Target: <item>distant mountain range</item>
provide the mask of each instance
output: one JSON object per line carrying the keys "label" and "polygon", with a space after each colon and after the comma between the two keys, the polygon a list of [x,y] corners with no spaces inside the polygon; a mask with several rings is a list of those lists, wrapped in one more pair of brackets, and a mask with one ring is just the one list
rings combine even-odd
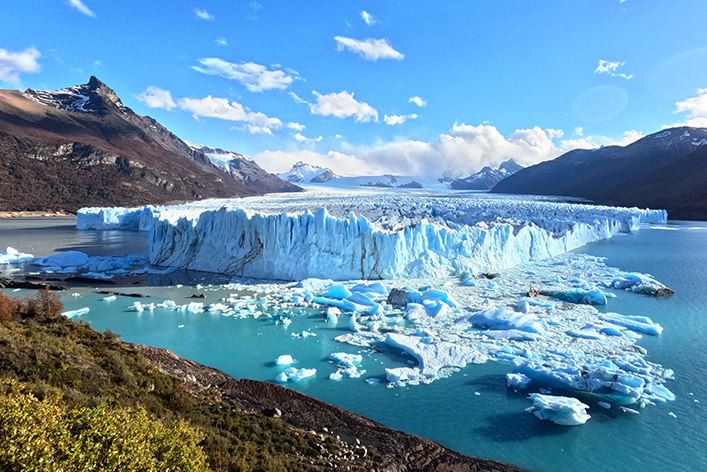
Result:
{"label": "distant mountain range", "polygon": [[251,161],[238,154],[227,160],[227,165],[215,165],[205,149],[191,147],[151,117],[138,115],[124,105],[112,89],[95,77],[91,77],[88,83],[54,91],[18,90],[0,90],[0,210],[75,210],[82,206],[105,205],[134,205],[206,198],[256,195],[268,192],[299,191],[298,187],[264,171]]}
{"label": "distant mountain range", "polygon": [[496,169],[488,166],[483,167],[480,171],[468,177],[451,181],[450,188],[457,190],[490,190],[499,182],[505,178],[510,176],[524,168],[512,159],[508,159],[500,164]]}
{"label": "distant mountain range", "polygon": [[707,220],[707,128],[677,127],[651,134],[627,146],[609,146],[589,150],[579,149],[568,152],[555,159],[526,168],[502,180],[491,190],[495,193],[503,193],[570,196],[584,198],[604,204],[668,209],[669,218]]}
{"label": "distant mountain range", "polygon": [[306,162],[299,161],[287,172],[278,175],[279,177],[284,180],[294,183],[323,183],[338,178],[339,176],[329,169],[305,163]]}

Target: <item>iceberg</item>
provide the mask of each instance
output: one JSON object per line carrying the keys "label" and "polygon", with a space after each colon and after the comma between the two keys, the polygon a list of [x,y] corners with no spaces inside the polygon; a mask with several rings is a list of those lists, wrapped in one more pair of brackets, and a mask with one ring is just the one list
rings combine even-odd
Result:
{"label": "iceberg", "polygon": [[517,390],[525,390],[531,382],[530,378],[523,374],[513,373],[507,373],[506,376],[507,384],[508,388],[513,388]]}
{"label": "iceberg", "polygon": [[567,426],[584,424],[592,417],[585,411],[590,407],[575,398],[569,397],[545,395],[537,393],[532,393],[528,398],[532,400],[534,405],[528,410],[541,420],[548,420],[560,425],[567,425]]}
{"label": "iceberg", "polygon": [[656,323],[649,317],[637,315],[621,315],[617,313],[607,313],[600,316],[602,319],[612,324],[624,327],[635,332],[651,335],[658,335],[663,332],[663,328],[660,324]]}
{"label": "iceberg", "polygon": [[564,301],[577,304],[598,305],[606,305],[608,301],[605,293],[599,290],[570,289],[565,291],[561,290],[542,290],[538,292],[541,294]]}
{"label": "iceberg", "polygon": [[275,361],[276,366],[277,365],[289,365],[295,362],[291,355],[280,355]]}
{"label": "iceberg", "polygon": [[293,367],[290,367],[279,373],[276,377],[276,381],[283,383],[288,382],[286,381],[298,382],[304,379],[315,376],[317,371],[316,369],[312,368],[311,369],[305,368],[298,369]]}
{"label": "iceberg", "polygon": [[613,279],[605,285],[611,288],[627,290],[632,292],[654,296],[666,296],[674,294],[674,291],[655,279],[647,275],[639,273],[625,273],[620,276]]}
{"label": "iceberg", "polygon": [[63,312],[62,315],[70,319],[79,316],[81,316],[90,312],[90,308],[86,307],[78,309]]}
{"label": "iceberg", "polygon": [[547,325],[533,314],[518,312],[502,307],[494,307],[463,317],[458,321],[462,321],[472,323],[475,327],[493,330],[515,330],[538,334],[542,333],[547,329]]}
{"label": "iceberg", "polygon": [[0,264],[17,264],[30,261],[35,257],[31,254],[26,254],[19,251],[11,247],[7,247],[5,251],[0,254]]}

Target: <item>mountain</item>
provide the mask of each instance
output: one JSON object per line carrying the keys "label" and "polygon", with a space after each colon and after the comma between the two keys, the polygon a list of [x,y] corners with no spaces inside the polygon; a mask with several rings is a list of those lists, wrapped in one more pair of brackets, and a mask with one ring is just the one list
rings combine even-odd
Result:
{"label": "mountain", "polygon": [[508,159],[500,164],[496,169],[487,166],[483,167],[480,171],[466,178],[454,180],[450,184],[451,188],[457,190],[490,190],[500,181],[509,176],[514,174],[524,168],[512,159]]}
{"label": "mountain", "polygon": [[279,177],[289,182],[298,183],[323,183],[338,178],[339,176],[329,169],[308,164],[303,161],[298,162],[287,172],[278,175]]}
{"label": "mountain", "polygon": [[203,152],[193,149],[151,117],[138,115],[125,106],[113,90],[94,76],[87,83],[54,91],[18,90],[0,90],[0,210],[75,210],[82,206],[135,205],[207,198],[255,195],[273,191],[299,190],[296,186],[269,177],[234,178],[234,174],[216,166]]}
{"label": "mountain", "polygon": [[551,161],[544,162],[524,169],[498,183],[491,191],[497,193],[560,195],[586,198],[602,204],[662,208],[667,210],[671,219],[707,219],[707,128],[677,127],[651,134],[627,146],[610,146],[588,150],[572,150]]}
{"label": "mountain", "polygon": [[206,146],[197,146],[190,144],[190,147],[195,151],[203,154],[216,166],[222,169],[236,180],[253,189],[260,191],[260,193],[281,192],[289,192],[302,190],[298,187],[274,174],[268,173],[261,168],[252,160],[239,153],[219,148],[213,148]]}

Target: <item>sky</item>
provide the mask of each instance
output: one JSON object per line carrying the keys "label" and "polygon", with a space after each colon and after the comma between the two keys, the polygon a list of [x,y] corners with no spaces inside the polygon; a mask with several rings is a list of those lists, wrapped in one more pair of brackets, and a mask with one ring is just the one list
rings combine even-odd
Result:
{"label": "sky", "polygon": [[297,160],[327,167],[342,175],[385,174],[432,176],[464,176],[512,157],[526,165],[553,158],[571,149],[628,143],[667,126],[682,124],[707,127],[707,4],[704,0],[439,1],[191,0],[114,1],[102,0],[0,0],[7,5],[0,19],[0,88],[56,89],[85,82],[94,74],[116,91],[126,105],[138,113],[151,115],[186,141],[243,152],[271,172],[286,172]]}

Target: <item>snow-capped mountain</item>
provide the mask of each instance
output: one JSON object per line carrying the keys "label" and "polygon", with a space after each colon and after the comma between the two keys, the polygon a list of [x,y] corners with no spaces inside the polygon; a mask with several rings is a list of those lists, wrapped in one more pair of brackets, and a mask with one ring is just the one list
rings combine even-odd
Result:
{"label": "snow-capped mountain", "polygon": [[491,191],[499,193],[507,193],[574,196],[606,204],[667,209],[671,218],[692,219],[707,219],[707,128],[677,127],[663,130],[640,139],[626,146],[608,146],[596,149],[570,151],[553,160],[544,162],[524,169],[498,183]]}
{"label": "snow-capped mountain", "polygon": [[338,178],[339,176],[329,169],[308,164],[301,161],[296,163],[289,171],[278,175],[281,179],[294,183],[323,183]]}
{"label": "snow-capped mountain", "polygon": [[0,90],[0,206],[0,210],[73,210],[83,206],[133,205],[205,198],[255,195],[270,192],[295,191],[300,189],[265,172],[249,160],[242,174],[215,166],[203,152],[194,149],[151,117],[138,115],[125,105],[112,89],[94,76],[87,83],[53,91],[19,90]]}
{"label": "snow-capped mountain", "polygon": [[509,159],[501,163],[496,169],[489,166],[485,166],[478,172],[466,178],[454,180],[450,183],[451,189],[462,190],[489,190],[495,186],[501,180],[514,174],[524,168],[512,159]]}

